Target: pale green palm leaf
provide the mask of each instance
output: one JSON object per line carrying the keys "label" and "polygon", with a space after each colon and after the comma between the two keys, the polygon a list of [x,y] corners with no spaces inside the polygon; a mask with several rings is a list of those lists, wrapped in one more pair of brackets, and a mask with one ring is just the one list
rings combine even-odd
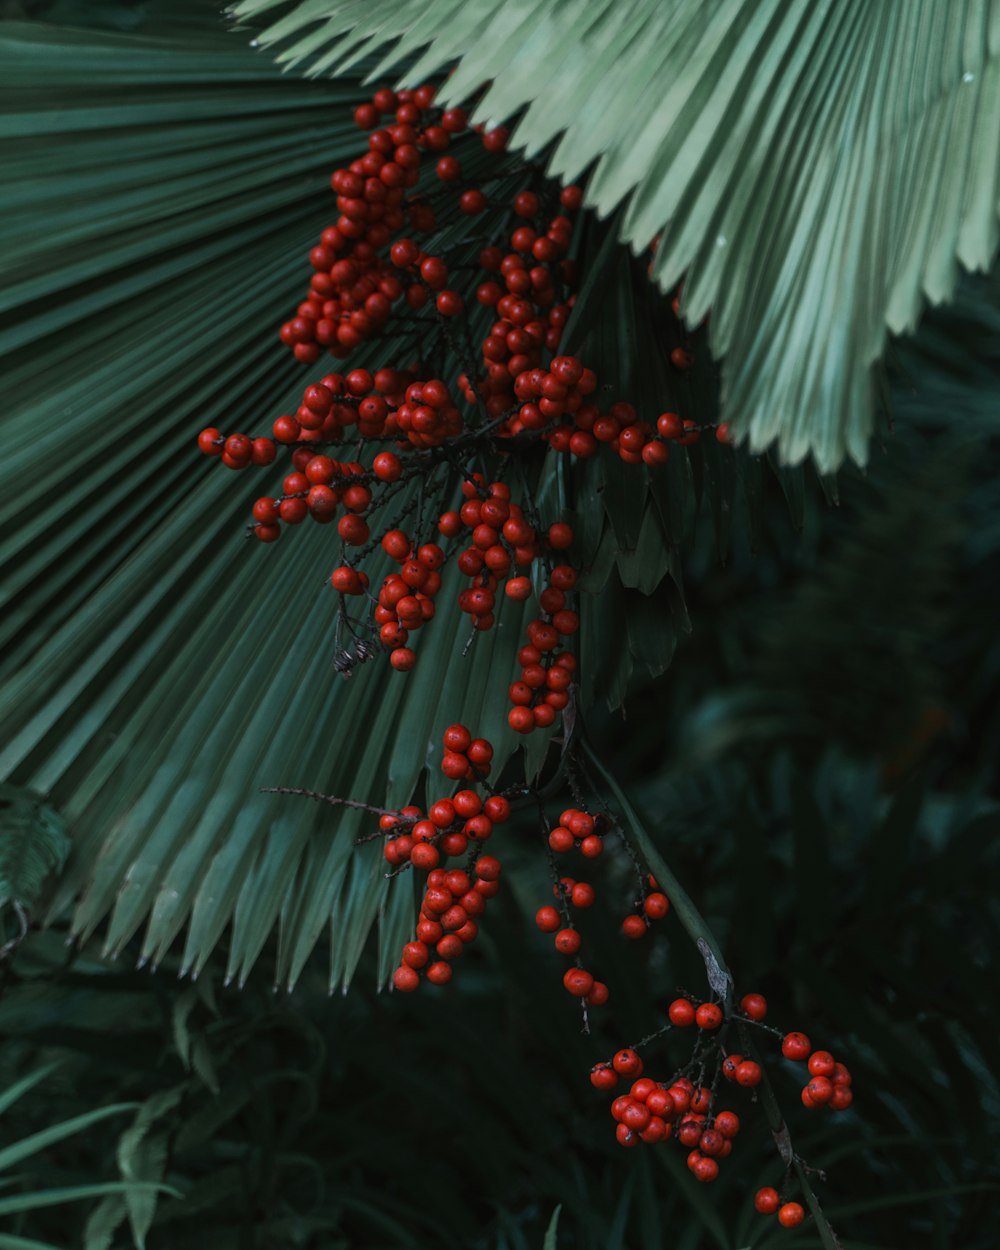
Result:
{"label": "pale green palm leaf", "polygon": [[[996,255],[1000,193],[1000,4],[995,0],[912,0],[905,4],[873,4],[865,0],[528,0],[516,5],[487,0],[306,0],[292,5],[260,36],[286,64],[334,74],[379,49],[384,57],[373,76],[407,59],[407,83],[455,66],[442,98],[462,101],[489,83],[475,117],[495,123],[521,113],[513,141],[532,155],[554,145],[549,166],[557,177],[574,180],[590,168],[586,198],[603,216],[627,200],[621,234],[638,251],[660,235],[654,274],[666,289],[685,276],[684,313],[693,325],[711,313],[710,346],[723,363],[724,415],[756,451],[775,444],[787,463],[812,455],[823,470],[834,470],[846,456],[864,463],[873,419],[872,369],[884,350],[887,333],[913,330],[925,300],[938,303],[952,295],[959,268],[987,269]],[[270,18],[274,0],[241,0],[238,16]]]}

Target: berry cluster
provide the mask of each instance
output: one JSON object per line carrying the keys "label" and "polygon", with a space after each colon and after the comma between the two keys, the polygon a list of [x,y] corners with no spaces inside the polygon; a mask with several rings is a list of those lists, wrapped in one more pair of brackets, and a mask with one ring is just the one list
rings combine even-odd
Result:
{"label": "berry cluster", "polygon": [[[472,788],[433,801],[426,812],[414,805],[380,815],[379,832],[385,839],[383,857],[396,872],[408,867],[428,873],[414,938],[403,947],[400,965],[393,974],[393,985],[400,991],[416,990],[422,973],[432,984],[444,985],[452,978],[452,963],[478,934],[477,920],[500,887],[501,860],[482,853],[484,843],[493,835],[494,827],[509,820],[512,808],[507,796],[492,791],[485,800]],[[494,748],[485,738],[474,738],[466,727],[455,723],[444,731],[441,770],[450,780],[479,782],[487,788]],[[446,857],[455,858],[469,853],[466,868],[440,866]]]}
{"label": "berry cluster", "polygon": [[[632,1082],[628,1093],[616,1096],[611,1105],[617,1141],[626,1148],[673,1139],[687,1151],[687,1166],[698,1181],[709,1184],[719,1176],[721,1161],[731,1155],[741,1120],[735,1110],[718,1108],[719,1078],[752,1092],[765,1080],[761,1063],[740,1053],[728,1053],[723,1044],[725,1033],[734,1025],[748,1042],[747,1026],[755,1026],[781,1038],[781,1056],[794,1061],[807,1061],[811,1078],[801,1095],[804,1105],[842,1110],[852,1103],[850,1072],[827,1051],[812,1051],[809,1039],[798,1030],[783,1035],[764,1024],[768,1005],[763,995],[755,992],[742,996],[738,1012],[728,1012],[725,1003],[711,1001],[697,1004],[688,997],[676,997],[667,1008],[667,1024],[646,1040],[618,1051],[611,1060],[596,1064],[591,1071],[591,1084],[600,1091],[613,1091],[622,1077]],[[698,1030],[690,1059],[669,1081],[657,1081],[643,1075],[643,1061],[638,1051],[669,1032],[694,1027]],[[805,1210],[798,1202],[783,1202],[775,1188],[764,1187],[755,1196],[755,1207],[761,1214],[777,1214],[782,1227],[796,1227],[805,1219]]]}
{"label": "berry cluster", "polygon": [[782,1042],[782,1054],[787,1059],[800,1062],[806,1061],[810,1078],[800,1091],[801,1103],[809,1109],[828,1108],[832,1110],[844,1110],[854,1101],[851,1089],[852,1079],[849,1069],[826,1050],[812,1050],[809,1038],[801,1032],[793,1032],[786,1035]]}
{"label": "berry cluster", "polygon": [[[582,359],[560,348],[575,305],[574,215],[583,203],[580,187],[554,187],[536,165],[512,163],[503,128],[474,136],[464,109],[437,109],[433,86],[408,91],[379,90],[354,115],[368,135],[367,151],[330,177],[338,214],[311,252],[310,291],[279,334],[298,360],[312,366],[324,351],[338,360],[400,326],[410,342],[405,359],[380,367],[331,372],[306,386],[296,410],[276,417],[267,436],[202,430],[198,446],[232,470],[273,465],[282,447],[291,455],[279,492],[255,500],[249,532],[266,544],[305,520],[335,525],[340,547],[329,580],[337,599],[335,667],[343,673],[381,653],[401,673],[417,663],[413,635],[435,617],[448,562],[462,578],[456,608],[469,619],[470,640],[495,626],[505,602],[538,601],[516,655],[519,674],[508,686],[508,724],[521,735],[552,727],[564,713],[560,771],[574,802],[552,821],[537,787],[490,784],[494,747],[458,723],[444,729],[441,770],[454,791],[421,806],[376,812],[389,877],[407,870],[426,874],[417,923],[391,980],[400,992],[451,981],[454,962],[475,939],[488,901],[500,889],[501,861],[483,848],[522,797],[537,813],[551,869],[553,901],[537,910],[536,925],[571,963],[562,978],[588,1029],[588,1010],[609,1002],[609,988],[584,965],[577,918],[597,901],[594,885],[560,872],[565,855],[600,860],[613,833],[634,869],[635,889],[620,932],[635,941],[672,912],[671,902],[584,770],[578,740],[583,712],[572,703],[577,673],[578,578],[587,558],[568,523],[543,520],[532,492],[532,473],[547,452],[586,461],[606,448],[626,464],[658,470],[676,447],[691,449],[708,429],[728,444],[728,428],[705,426],[671,411],[642,414],[628,401],[614,398]],[[737,1012],[722,989],[707,1003],[685,995],[671,1002],[663,1029],[592,1068],[591,1081],[602,1092],[631,1081],[611,1104],[618,1142],[627,1147],[673,1139],[688,1151],[688,1167],[700,1182],[714,1181],[740,1130],[740,1115],[716,1104],[724,1081],[753,1092],[767,1078],[759,1061],[724,1045],[733,1028],[746,1052],[750,1025],[762,1028],[768,1005],[757,993],[744,996]],[[784,1057],[809,1062],[804,1105],[842,1110],[851,1103],[850,1073],[826,1051],[813,1051],[803,1034],[780,1035]],[[644,1076],[639,1050],[665,1032],[696,1029],[690,1059],[665,1082]],[[802,1221],[804,1208],[761,1189],[756,1202],[790,1228]],[[497,161],[496,173],[476,186],[463,173],[483,160],[478,144]],[[667,881],[676,912],[691,932],[679,883]],[[682,373],[694,363],[688,348],[676,347],[669,360]]]}
{"label": "berry cluster", "polygon": [[776,1214],[781,1227],[792,1228],[799,1226],[805,1218],[805,1211],[800,1203],[792,1201],[783,1203],[778,1191],[772,1187],[762,1187],[755,1195],[754,1201],[755,1209],[761,1214]]}
{"label": "berry cluster", "polygon": [[[412,92],[381,89],[354,113],[360,128],[371,130],[367,152],[345,168],[335,170],[330,179],[340,217],[323,231],[309,258],[314,271],[308,296],[298,307],[297,315],[281,325],[281,339],[303,363],[315,363],[323,349],[341,359],[381,332],[400,301],[413,310],[422,308],[435,291],[438,311],[450,316],[462,310],[461,296],[447,289],[447,266],[438,258],[420,256],[420,249],[410,241],[410,250],[389,262],[384,255],[385,246],[404,226],[422,234],[433,230],[438,222],[433,205],[425,197],[406,197],[418,185],[422,160],[446,151],[454,138],[468,129],[464,109],[435,110],[434,87],[427,84]],[[436,164],[436,177],[447,185],[461,181],[461,167],[455,157],[440,156]],[[460,212],[475,216],[488,206],[482,191],[458,193]],[[483,136],[488,151],[502,150],[507,140],[504,132]],[[387,126],[380,125],[385,115],[393,115]]]}

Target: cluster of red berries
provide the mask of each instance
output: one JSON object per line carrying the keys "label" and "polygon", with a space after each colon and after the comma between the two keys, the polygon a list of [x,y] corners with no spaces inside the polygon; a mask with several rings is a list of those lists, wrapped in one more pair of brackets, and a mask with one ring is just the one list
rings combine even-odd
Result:
{"label": "cluster of red berries", "polygon": [[520,594],[521,582],[526,583],[530,594],[530,580],[519,575],[509,576],[514,569],[529,568],[541,553],[541,545],[534,529],[526,522],[520,505],[512,501],[510,488],[505,482],[495,481],[487,486],[481,474],[474,473],[462,483],[463,501],[458,511],[450,510],[439,516],[438,529],[447,538],[458,539],[465,531],[471,544],[460,552],[456,562],[458,570],[469,579],[469,585],[458,594],[459,609],[469,615],[474,628],[480,631],[492,628],[495,622],[496,593],[503,579],[505,595],[514,599],[528,597]]}
{"label": "cluster of red berries", "polygon": [[[278,492],[254,503],[252,533],[268,544],[304,520],[336,525],[341,553],[329,580],[339,598],[338,633],[346,623],[355,641],[354,657],[342,650],[335,662],[340,671],[380,650],[404,673],[416,664],[412,634],[434,617],[448,559],[467,581],[457,594],[474,633],[493,628],[504,599],[539,602],[517,655],[520,674],[508,687],[510,727],[523,734],[550,727],[569,704],[578,662],[569,645],[579,629],[572,527],[539,519],[526,474],[520,501],[504,477],[532,445],[585,460],[606,446],[628,465],[663,466],[674,447],[697,444],[704,428],[668,410],[649,420],[624,400],[608,402],[592,369],[559,348],[574,306],[577,265],[569,255],[580,187],[553,188],[533,169],[530,187],[511,193],[467,184],[456,140],[469,129],[463,109],[436,109],[432,86],[409,91],[381,90],[354,112],[358,126],[370,132],[367,152],[330,177],[339,215],[312,250],[310,292],[279,333],[299,361],[315,363],[324,349],[339,360],[383,332],[398,311],[420,326],[418,358],[405,365],[327,374],[306,387],[296,411],[276,417],[267,438],[203,429],[198,445],[232,470],[273,464],[280,445],[291,448],[291,467]],[[427,874],[414,936],[404,945],[392,982],[401,992],[452,980],[454,962],[478,934],[479,919],[499,887],[501,864],[483,845],[511,815],[510,796],[489,785],[494,747],[457,723],[444,730],[441,772],[461,789],[428,804],[380,814],[379,831],[390,876],[407,869]],[[730,1024],[764,1026],[764,997],[749,993],[732,1014],[721,1003],[674,999],[663,1030],[696,1028],[690,1062],[664,1083],[646,1077],[636,1048],[624,1048],[590,1073],[595,1088],[609,1091],[624,1077],[631,1086],[611,1104],[618,1142],[627,1147],[673,1139],[688,1151],[687,1164],[699,1182],[715,1181],[741,1127],[737,1113],[715,1106],[721,1081],[752,1090],[765,1078],[759,1062],[724,1047]],[[586,861],[601,858],[613,818],[589,812],[575,783],[574,803],[544,828],[553,869],[553,900],[536,912],[536,925],[570,961],[563,987],[587,1009],[607,1003],[610,991],[580,960],[583,941],[573,915],[594,906],[593,885],[558,872],[555,859],[577,851]],[[849,1070],[798,1032],[782,1035],[782,1055],[809,1064],[801,1101],[809,1108],[845,1109],[852,1100]],[[637,940],[670,911],[670,900],[630,849],[638,880],[631,912],[621,922],[622,935]],[[482,242],[450,228],[491,208],[512,210],[516,221]],[[792,1228],[804,1219],[803,1207],[760,1189],[755,1204]],[[361,561],[378,550],[395,565],[374,589]],[[502,128],[481,135],[487,152],[503,153],[508,135]],[[676,347],[670,361],[681,372],[693,364],[687,348]],[[348,440],[352,459],[339,462],[326,451]],[[459,276],[476,258],[480,273],[462,290]],[[445,226],[458,241],[446,247],[429,236]],[[437,517],[435,542],[423,530],[425,512]],[[374,524],[393,499],[398,501],[393,521]],[[445,381],[448,357],[457,360],[455,384]],[[470,327],[488,323],[477,344]],[[718,425],[715,438],[727,444],[728,429]]]}
{"label": "cluster of red berries", "polygon": [[591,1083],[600,1090],[612,1090],[622,1076],[633,1080],[629,1093],[617,1096],[611,1104],[611,1114],[616,1123],[616,1140],[624,1147],[635,1147],[641,1142],[652,1144],[673,1139],[688,1152],[687,1163],[695,1178],[704,1184],[713,1181],[719,1176],[719,1160],[729,1157],[741,1125],[739,1116],[731,1110],[713,1110],[714,1098],[711,1088],[696,1084],[681,1074],[668,1083],[642,1076],[643,1062],[634,1048],[624,1048],[616,1053],[610,1062],[596,1065],[591,1073]]}
{"label": "cluster of red berries", "polygon": [[564,987],[572,996],[580,999],[589,1007],[603,1006],[609,999],[608,986],[583,967],[579,955],[582,945],[582,936],[572,921],[569,906],[584,909],[591,907],[596,899],[596,893],[591,885],[563,876],[554,884],[553,893],[560,906],[545,905],[536,912],[535,922],[540,931],[553,934],[554,946],[558,953],[575,959],[575,965],[567,970],[563,978]]}
{"label": "cluster of red berries", "polygon": [[828,1108],[832,1110],[844,1110],[853,1102],[852,1079],[849,1069],[826,1050],[812,1050],[810,1039],[803,1033],[797,1031],[786,1034],[782,1041],[782,1055],[787,1059],[799,1062],[806,1061],[810,1078],[801,1089],[801,1100],[804,1106],[810,1109]]}
{"label": "cluster of red berries", "polygon": [[473,738],[469,730],[457,723],[446,729],[443,736],[444,753],[440,765],[443,774],[453,780],[482,781],[489,772],[494,750],[488,740],[481,738]]}
{"label": "cluster of red berries", "polygon": [[[423,544],[415,550],[411,540],[400,528],[386,531],[381,540],[381,548],[400,565],[399,572],[388,575],[380,587],[374,612],[374,620],[379,629],[379,639],[384,646],[391,648],[390,662],[397,671],[408,671],[416,661],[415,652],[406,645],[411,631],[417,630],[435,614],[434,599],[441,586],[440,569],[446,560],[443,550],[435,543]],[[342,568],[334,572],[332,580],[336,589],[338,574],[345,572]]]}
{"label": "cluster of red berries", "polygon": [[416,928],[415,938],[404,945],[400,964],[393,974],[393,985],[400,991],[408,992],[417,989],[422,974],[432,984],[443,985],[450,981],[453,974],[452,963],[478,935],[476,918],[485,911],[487,900],[498,891],[501,862],[493,856],[483,855],[476,860],[474,876],[462,869],[434,869],[429,873]]}
{"label": "cluster of red berries", "polygon": [[761,1187],[755,1195],[754,1202],[755,1209],[761,1214],[776,1214],[780,1225],[786,1228],[794,1228],[799,1226],[805,1218],[805,1210],[801,1204],[793,1201],[783,1202],[777,1190],[772,1187]]}
{"label": "cluster of red berries", "polygon": [[[409,865],[428,874],[414,938],[404,946],[400,964],[393,976],[393,985],[402,992],[416,990],[422,973],[432,984],[444,984],[452,978],[451,964],[478,934],[477,919],[498,890],[501,867],[499,858],[481,853],[483,845],[492,835],[495,826],[506,822],[512,814],[509,799],[495,792],[483,800],[475,790],[465,789],[434,801],[425,813],[417,805],[381,815],[380,832],[387,837],[382,851],[388,864],[398,871]],[[466,727],[455,723],[444,731],[441,770],[450,780],[487,782],[493,756],[493,746],[484,738],[474,738]],[[466,868],[441,866],[443,858],[462,856],[472,848]]]}
{"label": "cluster of red berries", "polygon": [[[573,532],[567,524],[554,523],[543,536],[527,518],[505,483],[495,481],[486,488],[481,475],[474,474],[462,484],[464,500],[459,512],[447,512],[439,519],[439,529],[446,537],[457,537],[464,528],[470,532],[471,545],[457,556],[457,569],[472,580],[470,586],[459,593],[459,608],[471,616],[475,630],[490,629],[495,621],[496,592],[503,577],[505,597],[524,602],[532,594],[531,578],[513,569],[528,568],[538,559],[560,554],[573,543]],[[577,573],[569,563],[548,564],[548,584],[538,597],[542,615],[527,625],[527,642],[519,651],[520,679],[511,684],[508,693],[513,706],[507,718],[511,727],[522,734],[553,725],[557,713],[567,705],[576,662],[575,655],[558,647],[579,630],[579,615],[567,606],[567,595],[576,585]]]}
{"label": "cluster of red berries", "polygon": [[[467,532],[471,543],[457,554],[457,566],[470,583],[459,592],[459,607],[478,631],[495,624],[501,585],[506,597],[522,601],[532,595],[531,566],[541,564],[547,577],[519,659],[521,674],[509,687],[509,723],[519,734],[550,727],[568,703],[577,660],[564,644],[579,630],[579,616],[566,600],[576,586],[577,570],[563,557],[574,537],[564,522],[539,529],[504,481],[487,482],[469,463],[475,456],[528,436],[562,452],[586,458],[604,441],[629,463],[663,464],[672,440],[688,446],[700,436],[694,423],[664,412],[653,429],[623,400],[604,411],[593,400],[598,378],[575,356],[554,354],[545,368],[542,353],[556,352],[575,297],[561,294],[577,275],[567,253],[582,194],[578,187],[517,191],[511,203],[517,223],[509,235],[509,252],[491,243],[477,254],[485,279],[475,287],[475,304],[495,309],[498,318],[482,337],[479,373],[469,360],[457,383],[464,399],[487,423],[463,416],[445,380],[420,375],[416,367],[330,373],[306,388],[297,411],[274,420],[271,439],[205,429],[198,440],[203,451],[235,469],[274,461],[277,444],[295,445],[280,495],[260,497],[253,507],[253,532],[262,541],[275,542],[286,525],[335,522],[343,551],[330,581],[339,594],[371,602],[370,637],[354,655],[364,659],[382,647],[398,671],[408,671],[417,662],[410,635],[432,617],[446,553],[395,526],[382,535],[381,548],[401,565],[371,597],[368,576],[350,552],[371,542],[370,518],[414,476],[426,480],[443,461],[427,455],[441,448],[448,463],[460,466],[463,502],[439,515],[438,532],[448,540]],[[434,297],[430,333],[464,310],[464,297],[447,285],[452,274],[446,256],[426,253],[413,237],[392,238],[404,227],[417,234],[435,229],[438,218],[424,195],[414,195],[422,156],[436,153],[435,178],[454,190],[462,178],[459,157],[442,154],[468,126],[463,110],[435,110],[433,87],[406,93],[379,92],[355,114],[359,125],[373,129],[388,112],[396,119],[369,135],[369,151],[330,179],[341,215],[310,256],[316,270],[308,299],[281,331],[299,359],[313,361],[322,345],[340,357],[384,328],[397,299],[416,311]],[[356,435],[362,446],[383,443],[368,462],[339,462],[319,448]],[[459,193],[458,211],[467,215],[486,207],[486,196],[468,187]],[[482,137],[488,151],[503,151],[506,138],[495,131]],[[352,657],[344,652],[337,667],[348,672]]]}
{"label": "cluster of red berries", "polygon": [[[576,964],[564,974],[564,985],[570,994],[582,999],[586,1006],[602,1006],[608,1001],[609,991],[606,983],[596,980],[582,965],[579,956],[583,939],[573,919],[572,909],[587,910],[596,902],[596,891],[590,883],[566,875],[555,878],[552,892],[557,905],[547,904],[538,909],[535,916],[536,927],[543,933],[552,934],[555,948],[560,954],[574,958]],[[589,861],[602,857],[605,847],[604,840],[612,825],[603,811],[595,815],[578,806],[565,809],[560,815],[558,822],[550,827],[547,834],[547,842],[553,857],[576,851]]]}
{"label": "cluster of red berries", "polygon": [[[741,1122],[735,1111],[717,1108],[719,1077],[753,1091],[764,1080],[760,1063],[737,1053],[726,1053],[720,1038],[733,1022],[742,1029],[751,1024],[774,1033],[764,1022],[768,1008],[765,996],[752,991],[741,998],[738,1012],[728,1016],[720,1002],[696,1003],[686,996],[673,999],[667,1010],[668,1024],[652,1037],[617,1052],[611,1060],[595,1064],[590,1073],[591,1084],[600,1091],[612,1091],[623,1077],[632,1082],[628,1093],[616,1096],[611,1105],[617,1141],[626,1148],[673,1139],[688,1151],[687,1165],[697,1180],[706,1184],[718,1178],[721,1161],[729,1156]],[[811,1079],[802,1095],[805,1105],[843,1109],[850,1105],[850,1073],[828,1051],[813,1051],[809,1039],[799,1031],[779,1035],[783,1058],[808,1062]],[[690,1063],[666,1083],[643,1076],[643,1062],[637,1050],[672,1029],[687,1029],[695,1026],[698,1031]],[[757,1191],[754,1207],[763,1214],[777,1214],[781,1226],[795,1228],[806,1218],[804,1208],[798,1202],[783,1202],[776,1190],[768,1186]],[[713,1058],[715,1065],[715,1077],[709,1077]],[[820,1097],[813,1097],[813,1085]]]}
{"label": "cluster of red berries", "polygon": [[[434,231],[438,217],[427,196],[409,196],[420,182],[420,168],[425,157],[436,157],[435,177],[451,188],[461,181],[461,163],[453,156],[443,156],[453,139],[468,129],[467,115],[462,108],[434,109],[435,87],[426,84],[413,91],[377,90],[370,103],[355,109],[355,119],[360,128],[372,131],[365,154],[330,176],[340,217],[323,231],[309,258],[314,270],[309,293],[292,318],[281,326],[281,339],[304,363],[314,363],[324,348],[340,359],[381,332],[400,300],[411,309],[421,309],[435,291],[437,311],[449,316],[461,311],[464,302],[458,293],[447,289],[447,266],[439,258],[422,256],[418,247],[387,259],[381,254],[394,235],[405,227],[419,233]],[[458,211],[469,216],[484,212],[488,201],[480,189],[455,190]],[[506,147],[506,131],[501,128],[483,136],[484,147],[497,153]]]}

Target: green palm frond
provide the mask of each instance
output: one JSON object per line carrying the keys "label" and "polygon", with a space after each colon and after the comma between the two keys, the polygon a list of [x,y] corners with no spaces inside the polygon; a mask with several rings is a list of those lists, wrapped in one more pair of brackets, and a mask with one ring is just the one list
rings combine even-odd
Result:
{"label": "green palm frond", "polygon": [[[913,330],[923,305],[951,298],[960,265],[976,270],[992,265],[1000,235],[1000,7],[996,0],[917,0],[897,5],[841,0],[752,0],[537,0],[516,6],[487,0],[297,0],[261,34],[261,43],[278,46],[279,61],[317,74],[341,72],[380,51],[379,75],[404,62],[410,84],[455,65],[443,93],[447,101],[463,101],[489,83],[475,116],[496,123],[520,114],[513,141],[532,155],[551,148],[550,169],[569,181],[590,170],[586,198],[604,216],[626,200],[621,236],[638,251],[659,235],[654,274],[666,290],[685,277],[684,311],[692,325],[711,313],[709,347],[722,362],[725,417],[756,451],[775,444],[785,462],[812,456],[828,472],[848,457],[864,463],[873,422],[872,370],[884,350],[887,333]],[[280,0],[241,0],[239,17],[270,20]]]}
{"label": "green palm frond", "polygon": [[[2,622],[5,740],[0,749],[0,775],[49,795],[72,831],[72,853],[47,902],[50,919],[74,905],[74,933],[83,939],[108,917],[107,950],[117,954],[144,925],[141,961],[156,964],[184,931],[183,969],[197,973],[225,935],[229,976],[243,981],[275,926],[279,928],[278,976],[291,985],[326,927],[331,928],[331,982],[349,981],[373,922],[384,915],[386,953],[408,923],[412,903],[407,881],[387,897],[378,847],[353,847],[369,818],[292,798],[258,795],[260,786],[296,786],[396,805],[409,799],[425,765],[437,763],[441,728],[458,716],[496,742],[499,765],[516,746],[499,700],[484,704],[500,648],[522,635],[524,609],[506,604],[498,628],[463,657],[464,635],[455,619],[435,621],[433,649],[405,681],[376,664],[345,683],[334,672],[333,607],[323,591],[332,556],[322,533],[299,534],[279,552],[243,544],[239,527],[256,486],[199,462],[192,439],[204,424],[266,423],[300,394],[303,381],[272,337],[274,322],[295,299],[305,253],[327,218],[329,169],[354,155],[359,140],[349,112],[364,93],[351,81],[334,87],[287,79],[229,34],[203,32],[195,4],[189,27],[138,34],[7,24],[0,45],[3,70],[19,88],[16,110],[4,117],[17,172],[7,239],[12,277],[0,349],[10,368],[8,481],[31,480],[41,504],[25,518],[18,489],[8,488],[2,556],[10,589]],[[68,435],[57,456],[39,457],[38,424],[57,411]]]}
{"label": "green palm frond", "polygon": [[[87,934],[113,909],[107,945],[117,952],[150,915],[143,956],[155,962],[190,919],[186,966],[197,971],[235,916],[229,971],[242,977],[281,914],[285,967],[301,964],[340,898],[375,890],[373,857],[352,858],[353,820],[338,827],[321,809],[256,797],[259,784],[317,784],[342,793],[371,788],[393,755],[393,713],[407,697],[401,686],[381,700],[383,754],[362,760],[358,734],[348,741],[320,726],[360,724],[380,699],[372,689],[334,688],[327,643],[331,613],[305,589],[322,581],[329,559],[314,534],[271,561],[241,544],[238,521],[248,504],[246,484],[198,464],[192,439],[205,422],[268,418],[302,386],[271,334],[303,278],[294,270],[321,226],[329,168],[357,143],[349,112],[358,90],[290,81],[221,30],[209,37],[122,34],[6,24],[0,50],[6,80],[18,87],[16,110],[3,118],[18,176],[5,236],[10,252],[9,316],[0,343],[8,365],[8,483],[30,481],[38,505],[21,525],[7,524],[2,555],[11,575],[4,619],[4,776],[52,796],[73,833],[73,850],[48,910],[56,915],[80,894],[75,931]],[[57,417],[71,433],[57,455],[41,454],[38,430]],[[23,514],[22,489],[7,485],[6,521]],[[430,731],[416,725],[409,753],[427,753]]]}
{"label": "green palm frond", "polygon": [[[243,42],[208,23],[206,6],[193,3],[152,12],[138,32],[7,23],[0,37],[0,64],[16,91],[4,119],[14,177],[4,238],[10,281],[0,339],[9,384],[6,524],[0,550],[9,589],[2,621],[5,741],[0,746],[0,776],[50,796],[72,832],[72,852],[47,901],[49,919],[74,906],[73,932],[82,940],[108,918],[107,949],[116,955],[142,929],[141,961],[156,964],[183,934],[183,969],[196,974],[225,939],[230,977],[243,981],[271,932],[279,929],[278,977],[291,985],[327,926],[331,934],[331,982],[349,981],[373,922],[383,918],[383,974],[412,913],[408,881],[386,893],[378,847],[351,845],[367,826],[362,814],[256,793],[260,786],[292,786],[398,805],[410,797],[425,765],[436,765],[441,727],[458,717],[495,741],[500,765],[516,746],[493,687],[524,627],[518,606],[505,603],[498,628],[464,656],[459,624],[441,616],[418,669],[405,681],[370,665],[345,684],[334,673],[333,609],[323,585],[332,557],[321,532],[299,533],[279,551],[242,543],[239,525],[254,494],[267,488],[200,462],[192,441],[204,424],[264,426],[301,393],[302,375],[272,338],[274,323],[296,299],[306,250],[329,217],[328,170],[355,154],[359,137],[349,112],[365,91],[350,78],[336,85],[287,79]],[[690,512],[692,475],[686,451],[669,466],[669,507],[655,481],[628,488],[614,465],[573,481],[564,466],[542,469],[538,497],[615,539],[610,561],[593,574],[649,593],[669,572],[678,604],[676,544]],[[662,316],[633,281],[633,265],[596,229],[586,245],[609,259],[621,318],[594,318],[603,291],[583,291],[571,329],[609,380],[633,393],[623,336],[638,323],[650,339],[650,403],[686,404],[648,325]],[[620,704],[632,674],[662,672],[672,655],[675,631],[638,595],[620,646],[606,647],[594,629],[608,602],[595,596],[587,625],[595,694]],[[40,454],[39,431],[56,413],[64,435],[57,454]],[[527,765],[539,768],[546,735],[533,736]],[[30,480],[38,502],[26,515],[21,484]]]}

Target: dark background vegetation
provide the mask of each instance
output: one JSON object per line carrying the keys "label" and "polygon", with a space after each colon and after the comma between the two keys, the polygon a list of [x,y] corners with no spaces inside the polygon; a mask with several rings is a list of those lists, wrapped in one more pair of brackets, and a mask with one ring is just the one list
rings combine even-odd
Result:
{"label": "dark background vegetation", "polygon": [[[813,1117],[798,1106],[796,1075],[775,1059],[772,1074],[798,1150],[827,1176],[816,1188],[846,1250],[983,1249],[995,1245],[1000,1103],[994,1062],[1000,1018],[992,968],[999,926],[996,762],[1000,755],[1000,401],[1000,287],[995,279],[964,279],[955,306],[930,313],[915,341],[894,345],[888,372],[890,402],[866,472],[849,468],[823,487],[810,472],[765,472],[752,507],[735,495],[724,542],[707,493],[680,546],[690,628],[663,677],[634,676],[621,710],[592,709],[591,735],[721,940],[740,987],[767,993],[775,1023],[804,1030],[851,1065],[857,1098],[847,1114]],[[554,1209],[561,1205],[556,1245],[587,1250],[814,1247],[811,1222],[791,1234],[752,1212],[753,1190],[781,1178],[774,1147],[746,1095],[732,1097],[746,1127],[717,1185],[697,1186],[674,1145],[625,1152],[615,1145],[607,1103],[587,1082],[590,1065],[658,1026],[676,986],[700,986],[699,958],[671,917],[652,943],[619,939],[615,906],[593,919],[590,938],[606,962],[613,999],[589,1038],[559,983],[561,964],[529,919],[550,888],[535,829],[511,827],[502,847],[507,881],[453,986],[408,997],[376,993],[377,944],[374,935],[347,995],[328,996],[325,958],[318,952],[292,993],[273,992],[269,949],[242,991],[223,985],[224,948],[193,985],[167,960],[155,974],[100,959],[98,943],[74,951],[59,924],[34,935],[0,971],[0,1089],[49,1061],[53,1071],[0,1118],[0,1147],[110,1102],[137,1102],[147,1111],[137,1133],[134,1108],[40,1151],[14,1170],[7,1194],[160,1172],[184,1196],[159,1199],[145,1243],[153,1250],[454,1248],[540,1250]],[[123,1247],[133,1244],[120,1197],[14,1214],[4,1246]],[[635,607],[636,592],[621,592],[608,609],[621,626]],[[679,1052],[661,1049],[648,1066],[666,1076]],[[607,895],[628,867],[612,861]]]}

